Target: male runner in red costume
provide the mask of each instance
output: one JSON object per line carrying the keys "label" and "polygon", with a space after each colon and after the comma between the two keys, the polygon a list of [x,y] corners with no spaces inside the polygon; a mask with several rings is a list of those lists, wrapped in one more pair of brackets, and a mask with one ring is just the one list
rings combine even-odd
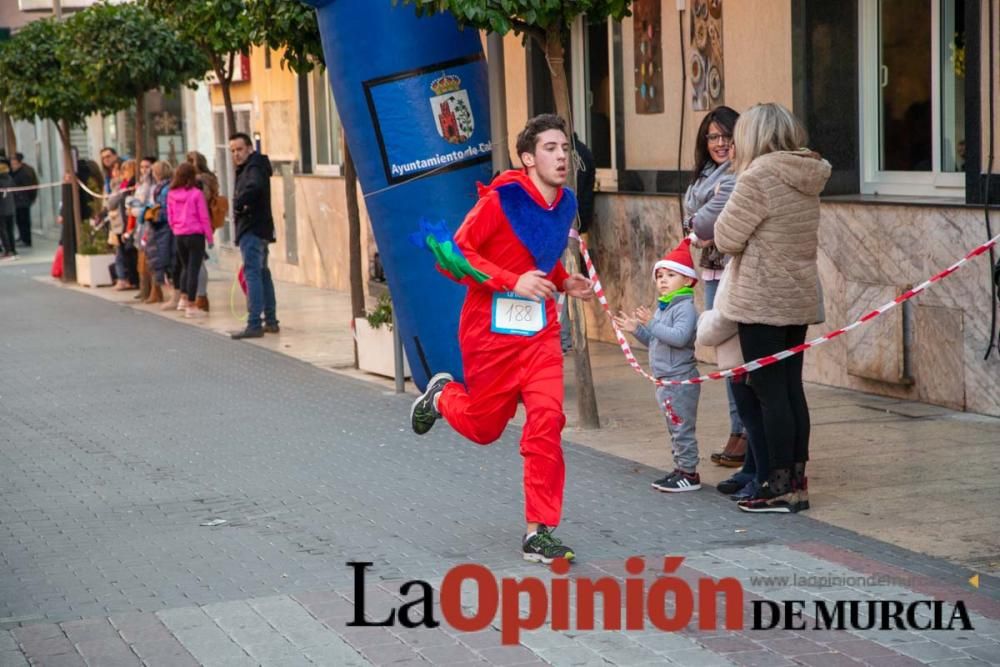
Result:
{"label": "male runner in red costume", "polygon": [[521,545],[525,560],[548,563],[557,558],[574,559],[575,553],[551,534],[561,517],[565,471],[560,435],[566,419],[563,410],[563,363],[555,297],[557,291],[588,300],[594,296],[591,281],[580,274],[569,275],[560,262],[576,212],[576,200],[571,190],[563,188],[572,159],[564,122],[559,116],[548,114],[531,118],[518,137],[516,148],[525,169],[505,171],[480,190],[480,198],[455,235],[455,242],[467,261],[464,268],[442,261],[447,274],[469,287],[460,319],[459,336],[466,386],[454,381],[450,374],[440,373],[431,378],[424,394],[415,401],[411,410],[411,425],[418,435],[428,432],[438,417],[444,417],[457,432],[483,446],[497,440],[515,413],[519,398],[525,404],[526,417],[519,449],[523,458],[526,533]]}

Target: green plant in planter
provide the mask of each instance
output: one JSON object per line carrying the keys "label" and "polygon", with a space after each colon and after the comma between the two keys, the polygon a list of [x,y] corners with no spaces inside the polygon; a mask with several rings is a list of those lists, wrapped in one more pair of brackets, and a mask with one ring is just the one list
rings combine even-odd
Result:
{"label": "green plant in planter", "polygon": [[[77,244],[77,254],[84,255],[97,255],[114,253],[114,249],[108,244],[108,228],[106,224],[99,227],[94,227],[93,220],[94,210],[98,205],[96,201],[91,201],[89,206],[90,210],[82,212],[84,219],[82,226],[82,235]],[[87,187],[95,191],[100,190],[101,184],[93,176],[87,183]]]}
{"label": "green plant in planter", "polygon": [[390,295],[386,293],[381,295],[378,299],[376,307],[371,312],[366,315],[366,319],[369,325],[372,329],[377,329],[386,324],[391,332],[393,326],[392,303]]}
{"label": "green plant in planter", "polygon": [[82,226],[83,232],[83,238],[80,239],[77,250],[77,254],[84,255],[94,255],[109,254],[113,252],[113,248],[108,243],[108,233],[106,225],[100,228],[96,228],[85,221]]}

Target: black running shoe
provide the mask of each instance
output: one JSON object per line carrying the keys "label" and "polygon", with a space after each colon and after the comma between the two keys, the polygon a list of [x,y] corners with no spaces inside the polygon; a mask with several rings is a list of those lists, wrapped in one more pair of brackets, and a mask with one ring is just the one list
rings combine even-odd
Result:
{"label": "black running shoe", "polygon": [[539,525],[537,530],[532,536],[526,536],[522,542],[523,558],[528,561],[549,564],[555,559],[564,558],[569,561],[574,560],[575,554],[572,549],[560,542],[545,525]]}
{"label": "black running shoe", "polygon": [[434,399],[448,383],[453,381],[453,376],[448,373],[438,373],[429,380],[425,392],[412,403],[410,415],[412,430],[419,435],[427,433],[441,415],[434,406]]}

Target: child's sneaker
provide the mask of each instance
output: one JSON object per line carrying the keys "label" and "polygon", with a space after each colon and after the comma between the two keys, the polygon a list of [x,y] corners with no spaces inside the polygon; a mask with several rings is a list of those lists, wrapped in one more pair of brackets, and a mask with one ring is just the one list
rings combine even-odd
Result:
{"label": "child's sneaker", "polygon": [[529,536],[526,535],[522,542],[523,558],[528,561],[549,564],[557,558],[564,558],[569,561],[574,560],[575,554],[571,548],[562,544],[560,540],[553,535],[549,528],[544,525],[539,525],[535,533]]}
{"label": "child's sneaker", "polygon": [[663,492],[684,492],[697,490],[701,488],[700,481],[700,475],[697,473],[688,473],[680,470],[676,470],[670,475],[653,483],[652,486],[656,489]]}
{"label": "child's sneaker", "polygon": [[674,477],[681,473],[680,469],[675,469],[668,473],[663,477],[651,483],[651,486],[655,489],[659,490],[663,490],[663,487]]}

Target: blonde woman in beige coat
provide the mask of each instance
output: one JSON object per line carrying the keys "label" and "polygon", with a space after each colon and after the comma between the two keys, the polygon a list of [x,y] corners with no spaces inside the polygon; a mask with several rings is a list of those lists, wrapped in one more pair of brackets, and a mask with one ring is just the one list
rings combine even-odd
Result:
{"label": "blonde woman in beige coat", "polygon": [[[807,325],[821,321],[817,258],[820,194],[831,174],[830,164],[804,147],[808,137],[799,121],[784,107],[774,103],[756,105],[740,116],[734,132],[734,172],[738,175],[734,191],[715,225],[715,247],[732,257],[728,287],[715,304],[723,316],[737,323],[741,350],[748,361],[804,343]],[[810,419],[802,381],[802,355],[797,355],[750,373],[750,384],[761,406],[769,465],[768,478],[753,498],[739,502],[740,509],[750,512],[794,512],[800,507],[807,488],[805,465],[808,458]]]}

